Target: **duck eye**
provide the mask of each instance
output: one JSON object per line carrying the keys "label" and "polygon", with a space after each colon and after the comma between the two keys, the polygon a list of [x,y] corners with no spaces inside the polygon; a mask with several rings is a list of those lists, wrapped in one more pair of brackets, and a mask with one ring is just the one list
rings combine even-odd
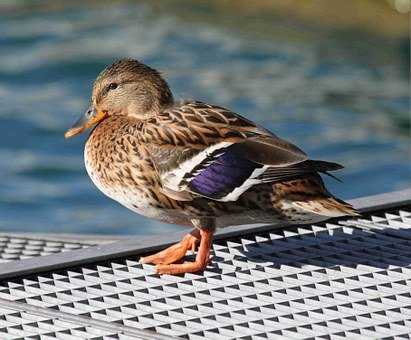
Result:
{"label": "duck eye", "polygon": [[111,83],[110,85],[109,83],[108,90],[113,90],[117,88],[118,86],[118,84],[116,83]]}

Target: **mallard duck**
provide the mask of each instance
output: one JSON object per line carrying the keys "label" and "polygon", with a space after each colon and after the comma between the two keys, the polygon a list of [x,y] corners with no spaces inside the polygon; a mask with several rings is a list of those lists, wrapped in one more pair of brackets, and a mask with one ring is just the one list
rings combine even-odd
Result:
{"label": "mallard duck", "polygon": [[[204,270],[210,259],[210,249],[215,230],[224,226],[254,223],[288,224],[317,222],[333,217],[358,214],[351,205],[335,197],[328,192],[319,174],[343,168],[340,164],[310,159],[302,150],[255,123],[226,108],[197,101],[175,101],[168,85],[159,72],[134,59],[122,59],[109,66],[100,73],[94,83],[92,94],[91,105],[85,113],[65,134],[66,139],[78,134],[89,128],[93,128],[85,144],[84,156],[86,169],[93,182],[103,193],[135,212],[160,221],[194,227],[180,242],[156,254],[142,258],[140,262],[155,264],[159,274],[177,274]],[[187,251],[198,249],[194,262],[181,262]]]}

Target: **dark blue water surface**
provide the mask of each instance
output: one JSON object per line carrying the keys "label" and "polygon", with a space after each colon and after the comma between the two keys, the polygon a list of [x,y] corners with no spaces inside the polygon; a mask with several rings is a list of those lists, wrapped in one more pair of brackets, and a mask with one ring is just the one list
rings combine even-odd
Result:
{"label": "dark blue water surface", "polygon": [[281,136],[299,145],[313,158],[339,162],[347,167],[339,173],[344,183],[326,180],[332,192],[344,198],[375,194],[409,187],[411,182],[408,85],[407,74],[401,47],[354,31],[338,36],[314,34],[296,39],[299,28],[295,28],[293,37],[255,32],[251,35],[208,21],[182,19],[174,12],[160,11],[147,5],[117,3],[98,7],[76,6],[60,10],[0,14],[0,176],[0,230],[84,233],[150,234],[180,228],[148,220],[129,211],[102,195],[92,184],[85,171],[83,163],[83,147],[85,136],[65,141],[62,134],[87,107],[92,81],[101,69],[115,59],[124,56],[135,57],[162,71],[169,82],[177,98],[193,98],[228,107],[262,124]]}

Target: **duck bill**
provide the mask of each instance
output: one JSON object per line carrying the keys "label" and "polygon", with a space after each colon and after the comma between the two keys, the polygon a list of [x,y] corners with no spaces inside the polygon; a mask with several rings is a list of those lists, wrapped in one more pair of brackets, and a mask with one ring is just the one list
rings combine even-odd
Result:
{"label": "duck bill", "polygon": [[105,112],[97,112],[93,106],[90,106],[88,110],[81,116],[79,120],[75,122],[75,123],[70,129],[66,131],[65,135],[64,135],[66,139],[70,138],[79,134],[80,134],[89,128],[90,128],[95,125],[107,116]]}

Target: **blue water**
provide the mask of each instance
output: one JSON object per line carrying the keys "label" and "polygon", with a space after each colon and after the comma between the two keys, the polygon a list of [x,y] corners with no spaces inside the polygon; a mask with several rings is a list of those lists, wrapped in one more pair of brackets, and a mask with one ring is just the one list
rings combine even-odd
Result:
{"label": "blue water", "polygon": [[410,187],[411,182],[408,84],[406,67],[407,59],[402,46],[357,32],[342,34],[303,35],[296,39],[300,28],[290,25],[294,37],[256,32],[249,35],[209,20],[186,20],[177,13],[160,11],[147,5],[114,3],[114,5],[96,6],[72,6],[63,10],[45,11],[13,11],[0,13],[0,172],[0,229],[18,231],[125,234],[151,234],[180,228],[145,219],[127,210],[104,196],[93,186],[84,169],[83,160],[84,136],[66,141],[63,137],[64,132],[87,106],[92,82],[100,70],[116,58],[124,56],[135,57],[162,71],[172,87],[176,98],[193,98],[228,107],[262,124],[281,136],[299,145],[313,158],[339,162],[347,167],[339,173],[344,183],[326,180],[332,192],[344,198],[363,196]]}

